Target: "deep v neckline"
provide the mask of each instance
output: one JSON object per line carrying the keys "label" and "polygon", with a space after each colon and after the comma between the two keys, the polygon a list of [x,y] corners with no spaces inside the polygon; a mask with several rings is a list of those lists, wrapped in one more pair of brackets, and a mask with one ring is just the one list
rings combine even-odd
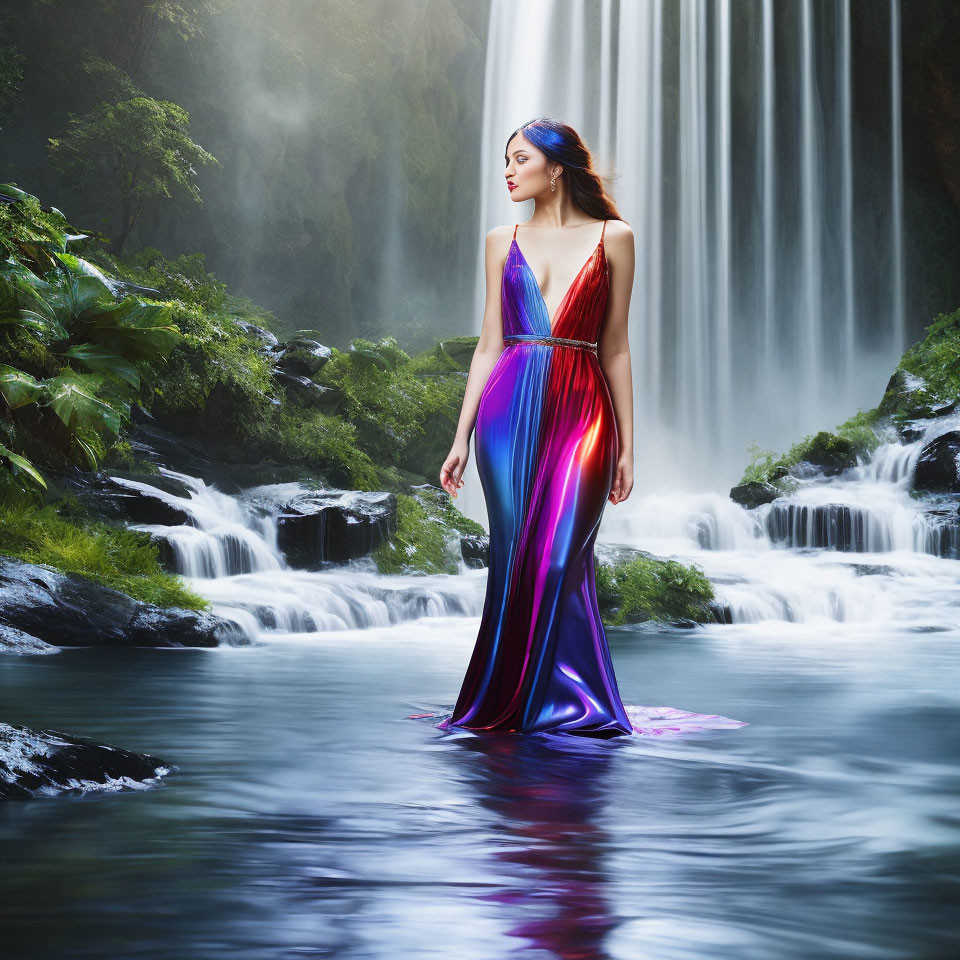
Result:
{"label": "deep v neckline", "polygon": [[512,244],[516,249],[523,265],[527,270],[536,287],[543,310],[547,318],[549,335],[554,337],[558,319],[561,315],[571,293],[578,284],[579,279],[596,256],[598,249],[602,252],[605,259],[605,252],[603,248],[606,220],[604,220],[600,238],[586,261],[571,281],[559,303],[554,316],[550,317],[548,308],[543,293],[542,288],[533,270],[523,252],[516,238],[517,223],[515,229]]}

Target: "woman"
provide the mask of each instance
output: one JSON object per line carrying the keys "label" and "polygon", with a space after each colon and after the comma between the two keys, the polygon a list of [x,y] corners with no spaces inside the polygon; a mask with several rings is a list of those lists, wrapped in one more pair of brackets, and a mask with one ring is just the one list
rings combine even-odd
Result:
{"label": "woman", "polygon": [[586,145],[571,126],[541,117],[511,133],[506,150],[506,185],[514,202],[533,199],[536,207],[529,222],[492,229],[486,237],[486,306],[481,333],[471,366],[456,438],[439,476],[442,486],[455,498],[467,462],[469,437],[474,428],[478,471],[488,508],[490,537],[487,589],[479,634],[453,715],[439,726],[522,732],[546,731],[605,737],[634,733],[620,697],[597,602],[594,576],[594,544],[606,500],[616,504],[628,498],[633,485],[632,390],[627,321],[634,271],[633,234],[605,192]]}

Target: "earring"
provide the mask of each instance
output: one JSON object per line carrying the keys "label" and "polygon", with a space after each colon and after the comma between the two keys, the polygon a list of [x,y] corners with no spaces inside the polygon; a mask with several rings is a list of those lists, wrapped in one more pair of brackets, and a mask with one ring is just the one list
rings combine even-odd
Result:
{"label": "earring", "polygon": [[556,185],[556,174],[554,174],[551,178],[551,192],[555,192],[556,188],[555,183]]}

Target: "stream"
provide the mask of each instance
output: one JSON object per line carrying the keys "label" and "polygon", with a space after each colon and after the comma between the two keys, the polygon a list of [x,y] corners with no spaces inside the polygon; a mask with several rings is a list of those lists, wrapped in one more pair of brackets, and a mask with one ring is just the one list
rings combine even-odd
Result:
{"label": "stream", "polygon": [[[715,492],[638,495],[605,513],[597,554],[620,542],[703,566],[734,622],[688,628],[651,624],[607,628],[621,694],[631,706],[665,706],[746,721],[736,729],[670,730],[610,740],[449,732],[417,714],[450,711],[479,625],[486,575],[384,577],[361,566],[313,573],[286,569],[265,504],[279,491],[256,487],[235,498],[181,474],[194,496],[174,499],[198,525],[164,530],[182,572],[256,643],[211,649],[65,649],[56,656],[0,656],[4,721],[64,730],[160,757],[175,767],[155,788],[10,802],[0,806],[0,912],[4,956],[12,958],[294,958],[571,958],[779,960],[848,957],[882,960],[953,955],[958,941],[943,919],[958,904],[960,705],[960,566],[950,541],[907,494],[912,448],[892,444],[848,476],[811,481],[790,498],[749,512]],[[837,529],[859,539],[860,551],[810,546]]]}

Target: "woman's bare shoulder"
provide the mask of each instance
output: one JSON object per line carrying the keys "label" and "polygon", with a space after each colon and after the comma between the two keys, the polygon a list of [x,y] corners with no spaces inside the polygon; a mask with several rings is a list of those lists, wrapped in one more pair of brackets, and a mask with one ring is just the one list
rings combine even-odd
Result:
{"label": "woman's bare shoulder", "polygon": [[630,226],[624,221],[619,219],[611,218],[606,221],[605,237],[624,238],[633,238],[633,232]]}
{"label": "woman's bare shoulder", "polygon": [[487,241],[495,244],[499,243],[505,238],[512,238],[514,228],[514,224],[506,224],[491,228],[486,235]]}
{"label": "woman's bare shoulder", "polygon": [[486,233],[486,252],[493,262],[501,264],[505,261],[512,243],[514,224],[495,226]]}

